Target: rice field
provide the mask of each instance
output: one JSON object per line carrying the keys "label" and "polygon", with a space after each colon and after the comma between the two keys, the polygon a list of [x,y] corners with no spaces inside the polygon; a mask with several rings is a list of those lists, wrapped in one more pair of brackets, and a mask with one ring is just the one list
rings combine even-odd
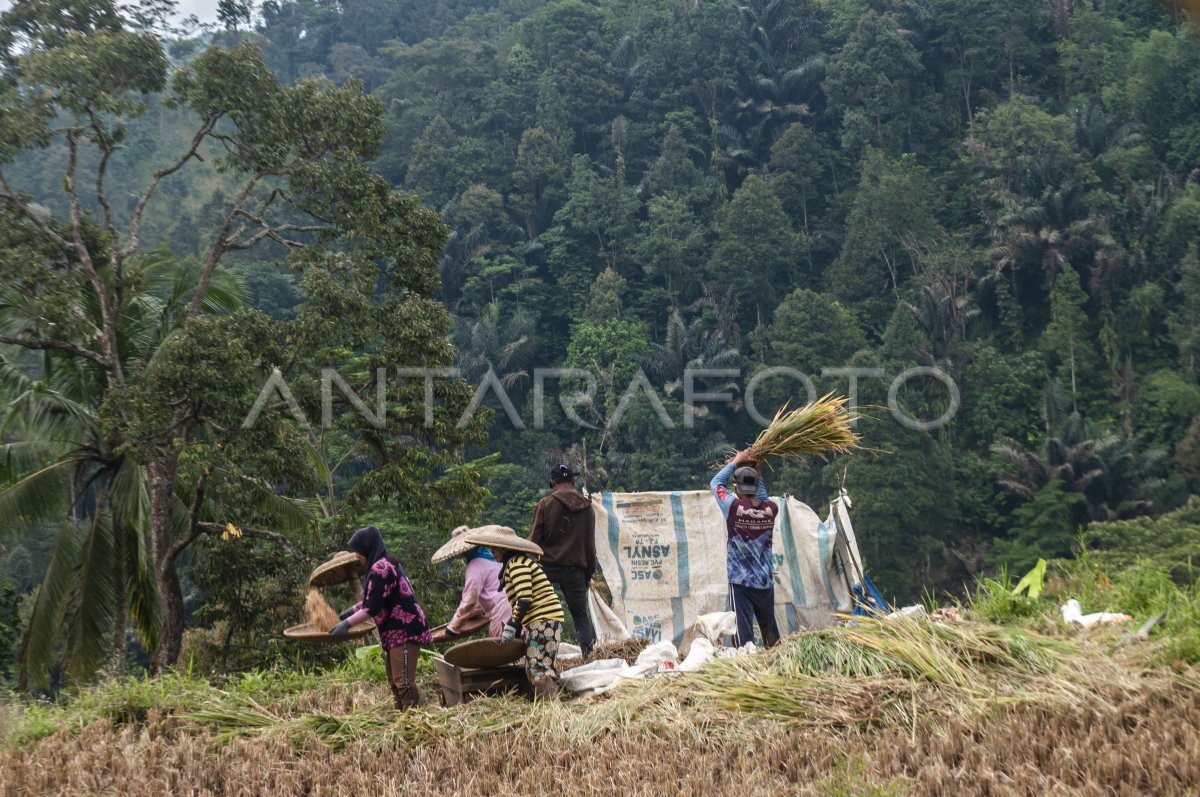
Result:
{"label": "rice field", "polygon": [[[656,676],[594,699],[531,704],[512,697],[482,699],[452,710],[434,705],[402,715],[394,713],[373,656],[324,674],[248,676],[221,689],[180,679],[174,687],[102,686],[56,716],[46,714],[42,733],[15,734],[24,721],[2,713],[12,726],[0,742],[1,794],[258,795],[424,794],[844,795],[1195,794],[1200,788],[1200,674],[1195,667],[1150,666],[1150,649],[1114,646],[1108,637],[1058,638],[992,625],[902,619],[803,633],[762,655],[718,660],[699,673]],[[427,674],[421,688],[428,697],[437,693]]]}

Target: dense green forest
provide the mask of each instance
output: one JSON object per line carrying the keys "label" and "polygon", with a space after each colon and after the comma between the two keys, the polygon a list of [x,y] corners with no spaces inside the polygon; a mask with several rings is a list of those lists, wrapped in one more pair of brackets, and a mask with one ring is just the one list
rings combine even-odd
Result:
{"label": "dense green forest", "polygon": [[[457,365],[465,379],[446,386],[447,417],[410,457],[411,438],[376,439],[349,420],[305,435],[282,409],[252,441],[200,422],[179,466],[192,484],[183,502],[222,501],[204,520],[274,528],[316,551],[367,520],[388,528],[401,556],[432,591],[454,579],[421,563],[451,527],[476,519],[525,527],[552,461],[586,462],[591,491],[703,489],[716,461],[757,434],[745,389],[763,369],[785,367],[807,374],[817,395],[857,387],[865,453],[767,472],[769,487],[819,507],[845,485],[868,568],[885,595],[909,602],[928,590],[959,590],[986,571],[1067,555],[1090,523],[1118,547],[1115,522],[1174,511],[1200,487],[1200,40],[1182,10],[1147,0],[922,0],[918,2],[791,0],[438,0],[222,3],[224,29],[193,38],[167,33],[164,69],[198,74],[182,103],[155,83],[127,87],[146,101],[115,147],[80,150],[78,163],[107,169],[111,206],[86,208],[123,226],[140,213],[140,188],[186,150],[207,106],[252,49],[275,76],[298,119],[292,137],[364,136],[347,147],[388,183],[442,216],[445,228],[413,202],[403,211],[425,234],[391,316],[362,315],[387,287],[321,260],[321,232],[304,239],[311,262],[296,261],[297,243],[270,235],[254,248],[230,247],[212,279],[226,290],[191,323],[205,325],[204,358],[162,330],[157,345],[180,348],[170,368],[151,356],[116,452],[167,448],[157,404],[203,393],[232,422],[244,415],[269,370],[232,364],[239,347],[281,365],[310,418],[321,417],[317,370],[334,363],[370,405],[376,366]],[[305,568],[284,560],[270,542],[207,537],[180,556],[183,598],[192,625],[268,633],[280,620],[237,606],[283,600]],[[141,222],[142,243],[172,261],[145,281],[200,271],[240,186],[236,167],[247,143],[211,140],[187,168],[166,176]],[[49,540],[61,519],[0,538],[0,633],[14,651],[35,604],[36,587],[61,550]],[[0,155],[7,181],[54,218],[72,214],[62,175],[77,158],[62,138],[19,148],[6,128]],[[384,222],[358,224],[334,198],[370,216],[347,171],[316,175],[287,172],[338,218],[338,234],[378,239],[379,253],[397,240]],[[573,397],[579,380],[545,381],[545,423],[537,423],[535,368],[584,368],[596,377],[594,399]],[[803,385],[775,370],[752,398],[760,415],[807,396]],[[491,369],[520,419],[515,425],[493,390],[475,423],[459,431],[452,423]],[[27,401],[39,364],[15,352],[4,361],[9,402]],[[417,293],[438,300],[450,314],[407,315],[395,308]],[[728,396],[690,407],[686,374],[695,368],[726,369],[697,379],[694,390]],[[938,378],[894,379],[912,367],[936,367],[956,384],[958,400]],[[641,370],[669,421],[642,389],[627,408],[619,401]],[[72,500],[78,548],[88,543],[89,508]],[[5,275],[5,332],[21,287],[11,267]],[[913,419],[953,418],[930,429],[898,422],[893,404]],[[10,253],[31,245],[9,227],[2,242]],[[229,324],[220,314],[240,306],[262,312]],[[350,95],[362,92],[381,110],[377,122]],[[99,395],[81,375],[74,403]],[[1,474],[10,484],[23,474],[10,455]],[[3,429],[18,441],[32,411]],[[209,368],[217,351],[231,352],[225,373]],[[111,460],[110,488],[119,493],[124,471]],[[244,125],[258,110],[247,102],[233,114]],[[239,468],[255,474],[255,488],[237,485]],[[231,474],[205,487],[210,467]]]}

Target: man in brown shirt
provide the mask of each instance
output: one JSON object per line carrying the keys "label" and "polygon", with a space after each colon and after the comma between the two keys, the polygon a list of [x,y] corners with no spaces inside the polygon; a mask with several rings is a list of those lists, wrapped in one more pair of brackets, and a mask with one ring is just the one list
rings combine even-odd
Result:
{"label": "man in brown shirt", "polygon": [[551,583],[561,590],[573,621],[580,646],[585,657],[589,654],[595,642],[595,635],[587,610],[587,592],[589,584],[597,568],[595,545],[595,516],[589,500],[573,488],[576,474],[568,464],[561,463],[551,468],[550,481],[553,492],[540,500],[535,511],[529,539],[544,549],[540,562]]}

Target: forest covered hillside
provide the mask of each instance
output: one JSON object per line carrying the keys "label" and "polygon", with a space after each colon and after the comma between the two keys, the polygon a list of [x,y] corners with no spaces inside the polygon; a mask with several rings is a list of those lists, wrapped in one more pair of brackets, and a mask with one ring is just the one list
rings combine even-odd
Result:
{"label": "forest covered hillside", "polygon": [[[0,143],[5,178],[37,214],[71,215],[63,172],[107,167],[109,203],[83,209],[123,229],[140,216],[142,245],[175,265],[142,265],[163,318],[181,317],[193,293],[159,291],[176,274],[199,274],[241,189],[237,168],[274,152],[275,141],[206,138],[187,167],[166,175],[143,212],[139,191],[187,148],[207,106],[243,89],[221,76],[246,73],[278,94],[299,151],[341,152],[418,201],[402,209],[421,237],[393,285],[358,274],[318,279],[316,255],[293,256],[325,232],[225,246],[200,318],[207,353],[246,350],[291,366],[308,417],[321,417],[317,370],[333,362],[368,397],[375,366],[456,365],[466,379],[444,400],[459,411],[492,370],[517,419],[492,390],[471,427],[443,424],[420,456],[340,426],[306,447],[283,412],[267,437],[234,445],[222,425],[244,416],[266,372],[236,371],[236,388],[219,385],[168,329],[152,334],[177,359],[146,383],[169,402],[203,393],[224,415],[200,422],[180,463],[181,505],[220,500],[219,509],[192,512],[195,552],[179,554],[188,623],[258,634],[279,622],[238,613],[237,599],[282,595],[302,567],[281,564],[268,543],[231,566],[217,534],[231,511],[267,501],[298,530],[294,542],[318,548],[368,520],[389,527],[414,569],[456,524],[478,521],[526,528],[552,462],[586,463],[591,491],[706,489],[715,461],[748,443],[782,402],[857,389],[864,453],[766,471],[768,487],[820,507],[845,486],[868,568],[885,595],[908,603],[928,591],[959,591],[982,574],[1070,555],[1090,525],[1101,545],[1120,548],[1119,522],[1179,511],[1200,485],[1200,36],[1183,7],[1143,0],[924,0],[913,2],[793,0],[353,0],[222,2],[223,30],[166,33],[165,71],[200,75],[180,89],[129,79],[144,104],[114,147],[73,151],[62,137],[14,148],[14,133]],[[385,254],[396,233],[374,217],[376,197],[335,167],[314,177],[288,161],[289,174],[342,235],[366,237]],[[11,629],[27,622],[40,573],[56,562],[46,524],[4,537],[0,582],[11,582]],[[154,400],[134,392],[107,464],[117,491],[122,452],[169,450]],[[586,369],[596,381],[592,398],[577,399],[583,379],[545,379],[543,418],[536,372],[546,368]],[[255,486],[212,482],[205,466],[255,469]],[[13,355],[5,386],[24,396],[36,366]],[[242,306],[265,312],[228,326],[204,317]],[[361,313],[370,300],[396,301],[377,329]],[[424,296],[446,308],[405,316],[405,296]],[[275,111],[244,102],[231,117],[244,125]],[[447,499],[433,511],[415,497],[432,483]],[[641,373],[651,389],[619,402]],[[107,435],[109,403],[90,408]],[[0,474],[9,483],[21,474],[11,458]],[[9,227],[6,251],[28,245]],[[72,529],[91,515],[76,503]],[[450,583],[430,569],[431,590]],[[125,349],[153,336],[141,328]],[[288,360],[298,340],[313,346]],[[688,404],[700,392],[724,397]],[[1179,550],[1197,549],[1188,531]]]}
{"label": "forest covered hillside", "polygon": [[[1098,2],[725,2],[388,3],[366,1],[335,10],[319,3],[264,3],[259,32],[268,61],[286,78],[358,79],[384,104],[387,138],[376,165],[386,177],[444,214],[453,232],[441,260],[442,298],[454,312],[457,358],[472,379],[494,366],[528,424],[532,367],[567,364],[611,374],[618,397],[640,363],[676,422],[673,430],[635,413],[612,435],[554,424],[532,440],[498,413],[491,440],[506,466],[495,475],[501,519],[521,526],[553,451],[590,449],[593,490],[702,488],[717,451],[752,440],[756,428],[742,404],[750,377],[765,366],[789,366],[812,377],[818,393],[849,389],[848,377],[823,375],[832,367],[883,368],[884,378],[860,377],[863,435],[877,456],[771,474],[771,487],[820,505],[845,474],[873,571],[892,594],[910,598],[925,587],[959,585],[986,565],[1066,554],[1083,524],[1173,510],[1200,486],[1200,253],[1200,45],[1182,10],[1143,0]],[[936,366],[957,382],[962,404],[951,422],[931,432],[904,428],[884,408],[893,377],[912,366]],[[729,402],[703,405],[692,429],[684,429],[680,378],[685,366],[741,369]],[[915,379],[898,394],[913,417],[932,420],[948,408],[948,390],[936,380]],[[781,398],[805,396],[801,384],[780,377],[763,383],[758,403],[767,417]]]}

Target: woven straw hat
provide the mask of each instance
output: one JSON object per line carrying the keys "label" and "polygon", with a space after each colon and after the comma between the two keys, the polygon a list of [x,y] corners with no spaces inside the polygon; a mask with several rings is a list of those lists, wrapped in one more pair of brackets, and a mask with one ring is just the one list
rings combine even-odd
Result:
{"label": "woven straw hat", "polygon": [[342,551],[335,554],[327,561],[316,568],[310,576],[309,581],[310,586],[317,587],[325,587],[344,583],[362,575],[365,570],[364,566],[356,553],[349,551]]}
{"label": "woven straw hat", "polygon": [[431,558],[431,563],[436,564],[463,555],[476,546],[475,544],[467,541],[463,535],[472,530],[464,525],[453,530],[451,539],[438,549]]}
{"label": "woven straw hat", "polygon": [[508,527],[496,525],[488,525],[466,530],[461,536],[463,540],[472,546],[479,545],[507,549],[531,554],[540,557],[544,551],[537,544],[517,535],[515,531]]}

